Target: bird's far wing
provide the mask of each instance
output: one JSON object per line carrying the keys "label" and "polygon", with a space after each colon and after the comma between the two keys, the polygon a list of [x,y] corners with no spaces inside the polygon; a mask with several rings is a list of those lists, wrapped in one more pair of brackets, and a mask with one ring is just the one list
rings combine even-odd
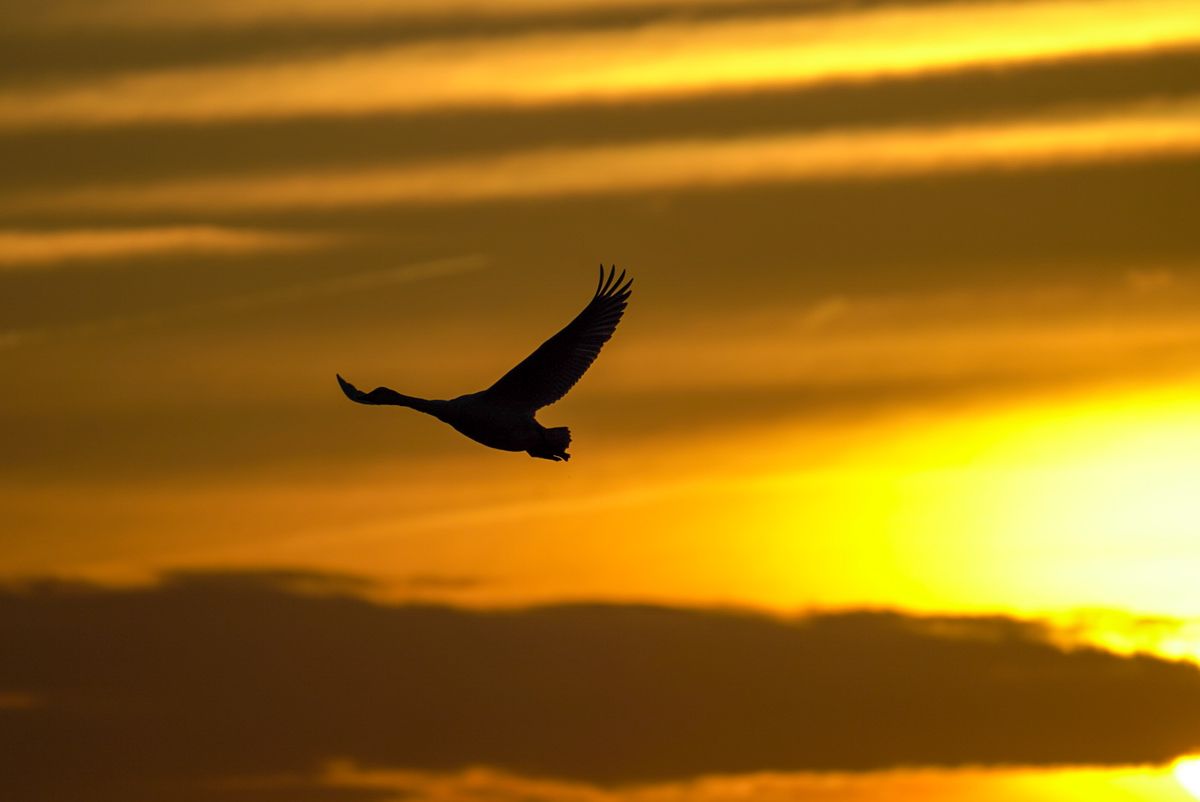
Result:
{"label": "bird's far wing", "polygon": [[625,281],[625,271],[616,277],[614,266],[606,274],[601,265],[599,282],[594,297],[576,318],[485,391],[486,395],[495,401],[517,405],[533,411],[558,401],[572,388],[595,360],[605,342],[609,340],[622,317],[631,293],[632,279]]}

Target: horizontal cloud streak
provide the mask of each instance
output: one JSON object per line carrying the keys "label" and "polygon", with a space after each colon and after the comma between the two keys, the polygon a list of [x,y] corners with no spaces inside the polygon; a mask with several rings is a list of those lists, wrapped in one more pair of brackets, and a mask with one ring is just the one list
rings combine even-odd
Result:
{"label": "horizontal cloud streak", "polygon": [[702,96],[612,106],[587,104],[514,110],[482,109],[469,112],[342,118],[236,121],[201,126],[173,123],[132,127],[10,132],[0,135],[0,146],[23,155],[8,165],[0,181],[10,194],[22,189],[174,177],[323,169],[446,159],[447,155],[472,156],[542,148],[754,135],[768,133],[867,129],[901,125],[934,125],[1039,116],[1066,107],[1083,109],[1200,95],[1200,49],[1040,63],[1000,70],[984,68],[893,80]]}
{"label": "horizontal cloud streak", "polygon": [[24,345],[70,337],[89,336],[173,322],[225,312],[255,310],[319,297],[359,291],[460,273],[484,267],[486,260],[479,256],[461,256],[404,265],[396,268],[353,273],[332,278],[299,282],[261,291],[184,305],[177,305],[140,314],[106,318],[67,325],[34,329],[0,330],[0,352]]}
{"label": "horizontal cloud streak", "polygon": [[1200,154],[1200,99],[1176,102],[1109,107],[1099,112],[996,123],[680,140],[625,145],[554,148],[496,156],[450,160],[418,166],[204,179],[158,183],[102,186],[14,197],[9,207],[16,210],[232,210],[326,208],[394,203],[425,204],[631,192],[706,186],[877,178],[984,169],[998,169]]}
{"label": "horizontal cloud streak", "polygon": [[[1177,799],[1176,784],[1167,771],[1106,769],[1029,770],[963,769],[951,771],[907,770],[861,773],[764,772],[706,777],[686,781],[608,788],[577,782],[566,782],[516,776],[493,770],[477,768],[455,773],[436,773],[363,767],[347,761],[330,761],[319,774],[287,781],[276,780],[276,787],[293,793],[320,788],[332,793],[392,794],[383,799],[414,798],[427,802],[742,802],[877,802],[881,799],[929,802],[1011,802],[1015,800],[1081,799],[1104,800],[1135,795],[1137,799]],[[260,792],[270,782],[269,778],[257,781]]]}
{"label": "horizontal cloud streak", "polygon": [[245,254],[274,251],[308,249],[332,244],[329,237],[305,233],[191,225],[170,227],[48,230],[0,230],[0,271],[51,268],[64,263],[98,261],[190,253],[210,255]]}
{"label": "horizontal cloud streak", "polygon": [[[127,590],[41,585],[0,592],[0,628],[9,647],[0,658],[0,682],[43,699],[41,706],[0,715],[0,735],[10,788],[22,800],[188,797],[211,784],[253,774],[270,777],[312,772],[334,755],[365,765],[444,771],[485,764],[524,774],[615,784],[748,771],[861,771],[905,765],[1104,765],[1164,762],[1200,744],[1200,669],[1149,657],[1121,657],[1092,649],[1060,650],[1040,625],[1004,618],[918,618],[883,612],[815,615],[791,621],[714,610],[582,605],[484,612],[417,606],[388,607],[344,596],[344,582],[323,591],[314,577],[297,590],[293,577],[251,573],[183,577],[157,587]],[[352,784],[354,771],[343,768],[327,778]]]}
{"label": "horizontal cloud streak", "polygon": [[682,9],[692,11],[696,6],[718,8],[742,4],[743,0],[614,0],[430,0],[295,0],[286,3],[275,0],[207,0],[201,4],[164,4],[147,0],[116,0],[100,4],[50,0],[36,13],[18,21],[27,26],[41,28],[51,27],[172,28],[250,27],[267,24],[294,24],[297,20],[329,24],[354,21],[403,20],[412,21],[453,16],[460,18],[553,17],[623,9],[673,11]]}
{"label": "horizontal cloud streak", "polygon": [[1152,9],[1132,0],[1053,1],[868,10],[817,17],[780,17],[706,24],[660,24],[629,32],[519,36],[507,39],[432,43],[347,53],[334,57],[255,64],[172,69],[125,75],[70,87],[11,90],[0,94],[0,127],[10,129],[63,125],[105,125],[174,120],[210,120],[356,114],[485,106],[514,106],[658,97],[858,79],[1097,54],[1146,51],[1200,43],[1200,11],[1191,0],[1161,0]]}

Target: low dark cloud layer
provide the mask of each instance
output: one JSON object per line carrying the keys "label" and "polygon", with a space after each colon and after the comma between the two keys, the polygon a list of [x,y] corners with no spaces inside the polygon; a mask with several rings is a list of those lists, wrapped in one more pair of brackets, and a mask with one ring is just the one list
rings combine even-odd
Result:
{"label": "low dark cloud layer", "polygon": [[386,606],[349,595],[347,579],[293,574],[180,575],[156,587],[118,590],[48,583],[8,588],[0,597],[0,688],[36,702],[0,711],[0,768],[10,801],[271,798],[281,789],[245,778],[302,776],[329,759],[435,771],[485,764],[521,774],[612,784],[763,770],[867,770],[898,766],[1121,764],[1166,761],[1200,744],[1200,672],[1192,665],[1051,646],[1039,625],[1003,618],[916,618],[889,612],[823,613],[790,621],[731,611],[624,605],[577,605],[479,612],[428,606]]}

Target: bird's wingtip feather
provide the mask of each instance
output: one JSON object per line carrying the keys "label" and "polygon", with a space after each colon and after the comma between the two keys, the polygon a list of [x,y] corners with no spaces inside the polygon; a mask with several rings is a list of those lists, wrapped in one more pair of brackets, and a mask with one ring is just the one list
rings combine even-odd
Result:
{"label": "bird's wingtip feather", "polygon": [[634,279],[627,275],[627,271],[623,269],[620,274],[616,274],[616,264],[611,265],[606,269],[601,263],[598,281],[594,297],[599,298],[623,298],[628,297]]}
{"label": "bird's wingtip feather", "polygon": [[339,385],[343,393],[352,400],[357,400],[356,396],[358,392],[354,386],[343,378],[340,374],[336,374]]}

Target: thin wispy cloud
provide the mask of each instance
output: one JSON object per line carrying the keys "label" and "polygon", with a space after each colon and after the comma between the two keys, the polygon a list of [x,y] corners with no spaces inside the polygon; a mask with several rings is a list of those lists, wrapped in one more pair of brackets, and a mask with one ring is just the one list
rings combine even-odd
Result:
{"label": "thin wispy cloud", "polygon": [[1006,169],[1160,157],[1200,152],[1200,99],[1177,102],[1132,104],[1095,111],[1005,122],[934,126],[911,126],[831,132],[686,139],[615,145],[550,148],[479,158],[462,158],[411,166],[216,178],[143,184],[99,186],[14,198],[9,207],[23,211],[80,210],[173,210],[177,211],[314,209],[394,204],[435,204],[789,182],[872,179],[962,171]]}
{"label": "thin wispy cloud", "polygon": [[487,262],[482,256],[470,255],[408,264],[391,269],[358,272],[321,280],[299,282],[264,290],[207,301],[170,307],[141,314],[111,317],[54,327],[0,331],[0,351],[50,340],[83,336],[91,336],[216,314],[257,309],[293,303],[313,298],[353,292],[439,277],[479,269]]}
{"label": "thin wispy cloud", "polygon": [[519,106],[642,99],[862,79],[1094,55],[1183,47],[1200,43],[1200,10],[1192,0],[1163,0],[1150,9],[1135,0],[1054,0],[1037,2],[887,8],[819,16],[783,16],[712,23],[662,23],[631,31],[525,35],[499,39],[459,40],[346,52],[317,58],[138,72],[60,88],[22,88],[0,94],[0,127],[11,129],[71,125],[126,125],[157,121],[191,121],[349,115],[486,106]]}
{"label": "thin wispy cloud", "polygon": [[[712,328],[704,321],[677,324],[671,331],[645,337],[606,373],[611,388],[645,392],[753,388],[781,390],[802,385],[813,389],[875,386],[880,399],[887,384],[896,389],[925,386],[931,395],[980,385],[997,394],[1006,381],[1041,387],[1065,386],[1086,378],[1104,381],[1115,364],[1137,363],[1145,372],[1194,372],[1194,360],[1188,355],[1200,342],[1200,330],[1191,311],[1197,297],[1194,286],[1173,287],[1174,303],[1164,302],[1162,290],[1131,290],[1156,294],[1136,299],[1116,283],[1111,291],[968,293],[898,297],[840,297],[818,301],[807,310],[762,308],[738,321],[730,320],[722,337],[697,354],[693,344]],[[834,406],[848,403],[836,394],[827,400]]]}
{"label": "thin wispy cloud", "polygon": [[742,0],[637,0],[452,0],[293,0],[289,2],[274,0],[254,0],[250,2],[235,0],[208,0],[202,4],[167,4],[146,0],[113,0],[103,3],[75,3],[52,0],[23,24],[42,28],[61,27],[100,26],[116,28],[194,28],[241,27],[275,23],[293,24],[297,21],[331,23],[379,19],[414,20],[435,17],[497,18],[535,16],[552,17],[618,9],[693,10],[697,7],[737,6]]}
{"label": "thin wispy cloud", "polygon": [[250,254],[274,251],[303,250],[332,245],[335,238],[319,234],[210,226],[189,225],[133,228],[41,230],[0,230],[0,271],[18,271],[48,269],[71,263],[125,261],[138,258],[192,253],[210,256]]}

